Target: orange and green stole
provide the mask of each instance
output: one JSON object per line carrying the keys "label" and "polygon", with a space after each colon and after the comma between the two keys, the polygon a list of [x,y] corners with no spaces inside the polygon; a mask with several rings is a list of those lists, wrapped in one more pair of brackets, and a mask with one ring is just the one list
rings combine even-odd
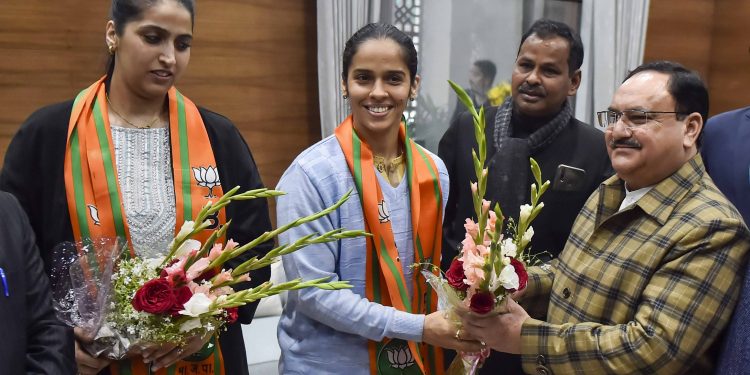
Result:
{"label": "orange and green stole", "polygon": [[[437,297],[420,272],[414,272],[414,277],[410,280],[405,279],[384,199],[373,163],[373,155],[367,143],[359,138],[354,130],[352,116],[348,116],[334,131],[345,156],[359,194],[365,221],[365,230],[373,234],[367,239],[366,274],[366,297],[371,301],[409,313],[428,314],[437,309]],[[414,249],[414,259],[419,263],[429,263],[439,268],[441,249],[442,208],[442,191],[437,167],[429,155],[406,135],[406,128],[402,122],[399,132],[399,142],[405,146],[407,180],[409,185]],[[443,374],[442,349],[424,344],[396,339],[387,339],[381,342],[370,341],[368,345],[370,362],[371,374]],[[406,283],[412,283],[413,297],[409,297]]]}
{"label": "orange and green stole", "polygon": [[[104,82],[105,76],[86,89],[80,92],[74,102],[68,129],[67,144],[64,163],[66,195],[73,232],[76,242],[88,239],[120,237],[131,243],[129,256],[135,256],[123,207],[116,169]],[[168,92],[169,126],[176,207],[176,234],[184,221],[193,219],[207,201],[223,194],[217,177],[212,181],[203,181],[205,175],[218,176],[215,160],[204,124],[196,105],[172,87]],[[160,375],[183,374],[224,374],[223,359],[215,335],[206,347],[186,360],[152,373]],[[110,366],[110,372],[114,375],[138,375],[152,374],[139,357],[117,362]],[[218,227],[227,221],[223,209],[217,217],[212,218]],[[211,232],[207,231],[195,239],[205,241]],[[201,168],[212,170],[212,173],[201,173]]]}

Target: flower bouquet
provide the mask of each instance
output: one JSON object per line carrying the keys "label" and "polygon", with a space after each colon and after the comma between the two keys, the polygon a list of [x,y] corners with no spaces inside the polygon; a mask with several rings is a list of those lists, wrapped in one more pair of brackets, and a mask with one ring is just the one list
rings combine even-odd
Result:
{"label": "flower bouquet", "polygon": [[[507,311],[505,303],[511,294],[525,288],[527,281],[526,264],[534,260],[530,255],[528,246],[534,233],[531,224],[544,206],[540,199],[549,186],[549,181],[542,182],[540,169],[534,158],[530,159],[531,170],[536,182],[531,185],[531,204],[521,205],[518,221],[509,218],[506,222],[498,203],[491,210],[491,202],[484,199],[487,184],[486,149],[484,108],[476,110],[470,98],[461,87],[449,81],[457,95],[473,116],[477,149],[471,151],[477,180],[470,183],[476,220],[467,217],[465,225],[466,233],[458,256],[454,258],[444,278],[427,271],[423,273],[440,298],[441,307],[445,307],[449,316],[459,327],[456,336],[460,334],[460,322],[453,309],[469,309],[482,315],[493,311],[501,312]],[[491,351],[486,349],[478,353],[459,353],[447,373],[475,374]]]}
{"label": "flower bouquet", "polygon": [[182,345],[192,336],[208,337],[226,324],[236,321],[238,307],[284,291],[312,287],[327,289],[350,288],[347,282],[327,282],[323,279],[305,281],[298,279],[275,285],[267,282],[253,288],[236,291],[233,287],[250,279],[249,272],[270,265],[280,257],[312,244],[366,235],[363,231],[334,230],[321,234],[311,234],[293,242],[276,247],[260,258],[254,257],[231,269],[225,267],[226,262],[291,228],[319,218],[338,208],[350,196],[349,192],[332,206],[312,215],[301,218],[277,229],[265,233],[247,244],[241,245],[231,240],[221,243],[230,223],[214,230],[203,244],[191,238],[213,225],[210,218],[232,201],[277,196],[284,193],[275,190],[259,189],[238,194],[236,187],[215,201],[203,207],[195,221],[186,221],[165,252],[166,256],[156,259],[122,257],[127,244],[123,240],[106,238],[59,246],[53,255],[57,262],[50,271],[56,312],[59,318],[70,326],[81,328],[86,336],[93,339],[83,347],[91,354],[115,360],[123,359],[133,350],[156,344]]}

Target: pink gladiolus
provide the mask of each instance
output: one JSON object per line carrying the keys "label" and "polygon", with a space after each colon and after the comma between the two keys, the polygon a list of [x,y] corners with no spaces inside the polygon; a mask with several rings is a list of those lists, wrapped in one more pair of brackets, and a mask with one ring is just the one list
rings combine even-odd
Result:
{"label": "pink gladiolus", "polygon": [[236,278],[236,280],[242,282],[246,282],[251,280],[249,273],[245,273]]}
{"label": "pink gladiolus", "polygon": [[186,275],[189,280],[193,280],[202,274],[206,269],[210,262],[208,258],[201,258],[191,265],[188,269]]}
{"label": "pink gladiolus", "polygon": [[170,279],[173,275],[180,275],[184,273],[184,269],[187,259],[187,257],[181,257],[183,258],[178,258],[176,262],[167,267],[163,270]]}
{"label": "pink gladiolus", "polygon": [[487,245],[478,245],[476,246],[477,252],[480,256],[485,257],[489,257],[490,251],[489,242],[488,240]]}
{"label": "pink gladiolus", "polygon": [[234,280],[234,279],[229,271],[223,271],[217,275],[213,282],[214,285],[220,285]]}
{"label": "pink gladiolus", "polygon": [[497,217],[494,211],[489,211],[489,217],[487,222],[486,231],[487,232],[494,233],[497,219]]}
{"label": "pink gladiolus", "polygon": [[478,287],[479,283],[484,280],[485,276],[483,268],[486,259],[475,251],[464,251],[462,259],[464,272],[466,276],[464,282],[472,288]]}
{"label": "pink gladiolus", "polygon": [[239,244],[231,239],[229,239],[225,247],[225,251],[229,251],[233,249],[239,245]]}
{"label": "pink gladiolus", "polygon": [[476,245],[472,236],[468,233],[465,233],[465,238],[462,242],[462,250],[464,253],[469,252],[476,252]]}
{"label": "pink gladiolus", "polygon": [[234,289],[228,286],[223,286],[225,287],[220,287],[215,289],[210,292],[210,298],[214,299],[219,296],[224,295],[228,295],[234,293]]}
{"label": "pink gladiolus", "polygon": [[487,213],[489,210],[490,206],[490,202],[486,200],[482,199],[482,211],[483,213]]}
{"label": "pink gladiolus", "polygon": [[210,285],[209,283],[203,284],[198,284],[192,281],[188,283],[188,286],[193,294],[197,294],[202,293],[205,295],[208,295],[210,290]]}
{"label": "pink gladiolus", "polygon": [[219,257],[223,251],[222,248],[222,244],[220,243],[216,243],[211,249],[208,254],[207,259],[210,261],[212,261]]}
{"label": "pink gladiolus", "polygon": [[476,223],[472,220],[467,218],[464,227],[467,233],[468,234],[473,238],[474,238],[478,235],[479,231],[479,227],[477,223]]}
{"label": "pink gladiolus", "polygon": [[473,195],[477,194],[478,189],[478,185],[477,182],[474,182],[470,184],[471,186],[471,190]]}

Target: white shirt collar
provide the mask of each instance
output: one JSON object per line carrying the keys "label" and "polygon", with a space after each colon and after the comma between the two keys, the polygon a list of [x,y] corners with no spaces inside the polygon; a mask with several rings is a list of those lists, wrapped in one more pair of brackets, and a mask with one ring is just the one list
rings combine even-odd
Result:
{"label": "white shirt collar", "polygon": [[618,212],[634,204],[654,187],[653,185],[642,188],[632,191],[628,190],[627,184],[625,184],[626,195],[621,204],[618,210]]}

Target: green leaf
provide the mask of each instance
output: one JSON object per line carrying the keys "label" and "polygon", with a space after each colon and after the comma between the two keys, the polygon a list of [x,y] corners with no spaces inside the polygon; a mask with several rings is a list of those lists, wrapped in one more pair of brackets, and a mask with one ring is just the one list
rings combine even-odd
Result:
{"label": "green leaf", "polygon": [[530,163],[532,172],[535,180],[538,186],[542,186],[542,180],[540,167],[534,158],[530,158]]}
{"label": "green leaf", "polygon": [[459,99],[470,112],[472,115],[476,117],[477,113],[472,100],[463,88],[452,81],[448,80],[449,85],[450,85],[457,95]]}

